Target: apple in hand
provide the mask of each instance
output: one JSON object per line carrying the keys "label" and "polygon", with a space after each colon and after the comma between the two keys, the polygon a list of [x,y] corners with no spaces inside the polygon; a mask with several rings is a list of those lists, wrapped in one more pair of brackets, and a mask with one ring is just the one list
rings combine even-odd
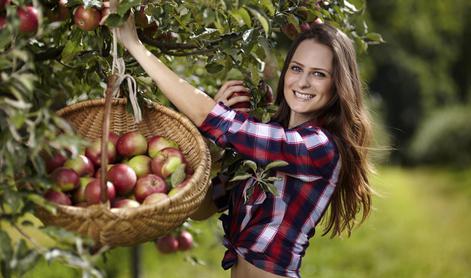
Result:
{"label": "apple in hand", "polygon": [[108,180],[111,181],[116,189],[117,193],[123,196],[127,195],[127,194],[131,193],[135,186],[137,179],[136,174],[132,168],[125,164],[121,163],[122,164],[117,164],[112,166],[108,172],[107,175]]}
{"label": "apple in hand", "polygon": [[93,164],[89,158],[84,155],[79,155],[76,157],[68,160],[64,163],[64,167],[76,171],[79,176],[85,176],[83,175],[93,176],[94,172],[94,168]]}
{"label": "apple in hand", "polygon": [[[232,105],[231,108],[235,109],[246,108],[250,109],[251,107],[251,105],[249,101],[242,101],[244,102],[239,102]],[[249,96],[250,98],[250,94],[249,92],[241,91],[237,91],[232,94],[230,98],[241,96]]]}
{"label": "apple in hand", "polygon": [[139,178],[148,174],[151,172],[151,158],[145,155],[138,155],[133,157],[128,161],[125,163],[129,166],[134,170],[138,178]]}
{"label": "apple in hand", "polygon": [[[85,190],[85,196],[86,202],[90,205],[95,204],[99,204],[101,201],[100,193],[101,195],[101,189],[100,180],[96,179],[88,183]],[[116,194],[115,188],[111,182],[106,182],[108,200],[111,202],[115,198]]]}
{"label": "apple in hand", "polygon": [[161,253],[165,253],[166,254],[176,252],[178,249],[178,242],[177,238],[171,235],[166,235],[156,240],[155,245],[156,243],[156,247]]}
{"label": "apple in hand", "polygon": [[169,198],[166,193],[154,193],[146,197],[142,203],[144,205],[149,205],[158,203],[166,199],[170,199]]}
{"label": "apple in hand", "polygon": [[81,29],[85,31],[91,31],[97,28],[99,25],[101,19],[101,15],[100,11],[93,7],[86,8],[82,5],[77,8],[74,13],[74,23]]}
{"label": "apple in hand", "polygon": [[80,178],[78,174],[74,170],[67,168],[65,168],[61,167],[63,168],[58,168],[52,172],[52,178],[55,183],[60,189],[62,191],[67,192],[65,191],[70,191],[78,187]]}
{"label": "apple in hand", "polygon": [[151,158],[153,158],[162,150],[169,147],[176,148],[178,148],[178,144],[175,142],[171,140],[161,136],[156,135],[156,136],[151,137],[148,141],[148,153]]}
{"label": "apple in hand", "polygon": [[162,177],[166,178],[172,174],[179,167],[183,164],[185,164],[185,159],[183,155],[179,149],[173,148],[166,148],[158,153],[156,157],[152,159],[151,164],[151,168],[153,173]]}
{"label": "apple in hand", "polygon": [[[85,149],[85,154],[93,163],[93,164],[98,166],[101,165],[101,139],[97,140],[96,140],[90,145]],[[117,154],[115,145],[110,141],[108,141],[107,144],[107,151],[108,163],[113,163],[116,158]]]}
{"label": "apple in hand", "polygon": [[72,203],[70,199],[65,193],[58,191],[53,190],[49,190],[44,194],[44,198],[47,200],[56,204],[63,205],[71,205]]}
{"label": "apple in hand", "polygon": [[145,137],[141,133],[133,131],[135,132],[129,132],[122,135],[119,139],[116,146],[119,154],[125,157],[129,157],[144,154],[147,152],[147,141]]}
{"label": "apple in hand", "polygon": [[137,180],[135,188],[135,197],[138,202],[143,202],[146,198],[148,196],[154,193],[167,193],[169,189],[167,185],[164,180],[160,177],[156,175],[152,174],[147,175],[142,177]]}
{"label": "apple in hand", "polygon": [[185,251],[191,249],[193,246],[193,238],[192,234],[187,231],[185,231],[183,230],[178,236],[177,238],[178,242],[178,249],[181,251]]}

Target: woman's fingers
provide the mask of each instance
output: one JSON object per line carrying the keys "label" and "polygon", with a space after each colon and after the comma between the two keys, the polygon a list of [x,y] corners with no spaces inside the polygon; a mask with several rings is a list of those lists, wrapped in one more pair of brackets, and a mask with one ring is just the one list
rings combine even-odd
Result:
{"label": "woman's fingers", "polygon": [[220,99],[224,94],[226,90],[230,87],[238,85],[242,85],[245,83],[241,80],[232,80],[225,82],[218,91],[214,98],[216,101],[216,99]]}

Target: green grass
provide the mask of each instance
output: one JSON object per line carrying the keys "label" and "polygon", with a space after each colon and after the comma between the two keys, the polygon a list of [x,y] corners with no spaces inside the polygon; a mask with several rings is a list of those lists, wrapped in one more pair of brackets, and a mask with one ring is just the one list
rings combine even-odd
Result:
{"label": "green grass", "polygon": [[[303,277],[434,277],[471,277],[471,218],[469,214],[471,207],[471,171],[463,171],[443,169],[415,169],[383,168],[373,179],[373,187],[382,195],[374,199],[375,209],[365,223],[353,232],[351,238],[333,239],[316,235],[312,240],[302,265],[301,272]],[[159,254],[151,243],[141,245],[142,257],[142,277],[157,278],[189,277],[194,278],[230,277],[229,272],[221,269],[220,264],[224,249],[219,242],[221,229],[217,220],[214,216],[210,221],[195,223],[194,227],[202,232],[195,237],[199,247],[189,252],[166,255]],[[106,262],[99,262],[106,270],[109,277],[130,277],[129,248],[118,248],[109,252]],[[57,264],[48,265],[42,263],[24,277],[80,277],[79,273]],[[205,264],[191,264],[191,256],[201,261]]]}

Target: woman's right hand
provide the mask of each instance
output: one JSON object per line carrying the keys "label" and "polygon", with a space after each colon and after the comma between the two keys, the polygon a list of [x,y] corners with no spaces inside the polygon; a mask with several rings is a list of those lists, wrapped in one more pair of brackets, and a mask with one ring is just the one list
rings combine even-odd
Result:
{"label": "woman's right hand", "polygon": [[124,47],[128,49],[133,46],[136,45],[141,44],[141,43],[137,34],[137,32],[134,19],[134,15],[131,13],[125,23],[119,27],[118,26],[117,33],[117,37],[119,41]]}
{"label": "woman's right hand", "polygon": [[232,108],[237,111],[246,112],[250,112],[250,100],[251,98],[250,93],[250,89],[244,86],[244,82],[240,80],[232,80],[224,83],[221,87],[216,95],[214,97],[215,102],[221,102],[225,105]]}

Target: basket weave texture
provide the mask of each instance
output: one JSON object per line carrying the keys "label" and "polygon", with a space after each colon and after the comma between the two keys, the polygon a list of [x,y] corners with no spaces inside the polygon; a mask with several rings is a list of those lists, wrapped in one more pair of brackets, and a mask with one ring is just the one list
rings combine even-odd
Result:
{"label": "basket weave texture", "polygon": [[[136,124],[132,115],[126,111],[127,99],[113,99],[110,115],[110,130],[118,134],[134,131],[138,131],[148,138],[155,135],[167,137],[177,143],[194,171],[193,175],[188,183],[183,189],[168,199],[155,204],[117,210],[112,212],[108,203],[89,206],[85,208],[69,206],[57,206],[57,213],[53,214],[43,209],[38,209],[36,215],[44,224],[58,226],[91,237],[97,245],[118,246],[130,246],[155,239],[168,233],[183,223],[198,207],[202,201],[208,189],[211,164],[209,151],[201,135],[188,118],[164,106],[157,104],[143,109],[143,119],[140,123]],[[68,106],[58,111],[57,114],[67,120],[83,138],[91,140],[101,138],[102,134],[105,99],[85,101]]]}

